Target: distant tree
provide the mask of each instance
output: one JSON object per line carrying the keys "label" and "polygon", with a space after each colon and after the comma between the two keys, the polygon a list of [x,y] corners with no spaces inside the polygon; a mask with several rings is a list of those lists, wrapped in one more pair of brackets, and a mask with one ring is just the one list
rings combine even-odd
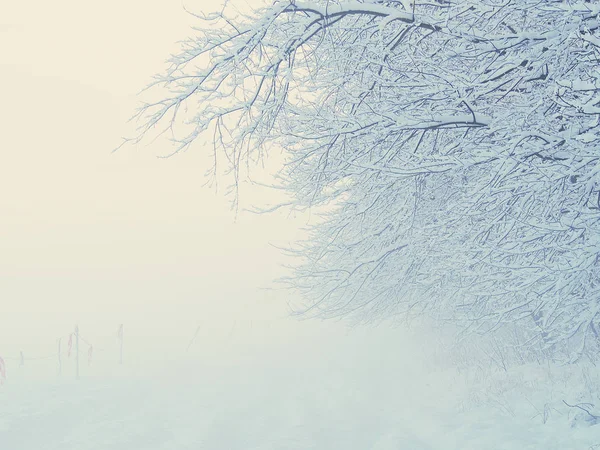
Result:
{"label": "distant tree", "polygon": [[518,320],[548,346],[567,346],[572,355],[581,355],[599,337],[600,326],[600,2],[551,0],[453,0],[319,1],[278,1],[246,16],[227,5],[220,12],[200,17],[207,24],[171,58],[169,69],[150,86],[169,89],[140,109],[140,140],[161,123],[174,139],[176,152],[186,148],[204,134],[213,133],[215,163],[225,157],[236,187],[242,174],[276,145],[288,156],[279,178],[298,209],[324,207],[323,219],[313,226],[311,237],[294,251],[301,259],[290,282],[305,296],[304,313],[329,317],[350,315],[367,320],[383,316],[428,313],[445,319],[462,321],[473,331],[486,332]]}

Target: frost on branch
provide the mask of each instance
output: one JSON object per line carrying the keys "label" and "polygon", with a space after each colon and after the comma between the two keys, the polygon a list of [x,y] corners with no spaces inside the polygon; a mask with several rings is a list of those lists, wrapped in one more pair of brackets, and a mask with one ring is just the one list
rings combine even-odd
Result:
{"label": "frost on branch", "polygon": [[353,315],[366,320],[383,316],[427,313],[464,322],[470,331],[489,332],[508,322],[520,321],[543,345],[578,356],[599,343],[600,323],[600,31],[598,2],[466,0],[465,1],[278,1],[247,17],[229,7],[201,19],[207,24],[172,57],[170,68],[153,86],[165,86],[170,93],[140,109],[140,139],[157,124],[172,133],[178,152],[206,133],[213,133],[215,161],[224,156],[237,184],[240,170],[261,158],[271,145],[285,149],[288,158],[280,179],[299,209],[325,205],[328,211],[313,228],[311,240],[297,244],[300,261],[290,282],[304,295],[303,313],[330,316]]}

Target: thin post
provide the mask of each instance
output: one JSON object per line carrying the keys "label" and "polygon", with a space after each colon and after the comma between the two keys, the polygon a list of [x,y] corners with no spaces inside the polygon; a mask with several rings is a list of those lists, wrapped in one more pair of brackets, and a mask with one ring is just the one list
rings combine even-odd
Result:
{"label": "thin post", "polygon": [[62,369],[61,350],[61,344],[62,338],[59,338],[58,343],[58,361],[59,375],[63,374],[62,373]]}
{"label": "thin post", "polygon": [[79,329],[77,325],[75,327],[75,349],[76,369],[76,379],[79,379]]}
{"label": "thin post", "polygon": [[194,342],[201,328],[201,325],[198,325],[194,334],[194,335],[190,341],[187,347],[186,351],[190,351],[189,350]]}
{"label": "thin post", "polygon": [[122,365],[123,361],[123,324],[121,324],[119,328],[118,334],[119,342],[119,364]]}

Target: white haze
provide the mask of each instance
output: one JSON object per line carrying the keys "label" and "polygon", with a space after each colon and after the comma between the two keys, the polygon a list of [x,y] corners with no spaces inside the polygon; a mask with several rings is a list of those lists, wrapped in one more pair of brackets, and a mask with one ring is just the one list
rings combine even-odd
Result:
{"label": "white haze", "polygon": [[[190,17],[178,2],[104,2],[99,5],[63,0],[56,2],[3,3],[0,7],[1,92],[4,106],[0,112],[2,160],[0,172],[0,294],[3,313],[0,317],[0,353],[8,358],[22,351],[27,358],[54,353],[58,339],[72,332],[76,323],[91,343],[99,348],[113,341],[119,324],[124,323],[129,344],[153,354],[184,347],[201,322],[227,330],[235,320],[280,318],[287,314],[285,295],[269,291],[273,279],[283,274],[281,253],[270,244],[283,245],[297,238],[304,219],[280,215],[258,216],[242,212],[236,217],[223,193],[202,186],[209,160],[201,149],[168,159],[156,158],[172,151],[166,141],[145,147],[127,147],[114,154],[110,152],[131,129],[125,123],[137,105],[136,93],[161,69],[168,54],[178,48],[177,41],[189,35]],[[271,201],[273,193],[250,186],[243,188],[244,206]]]}
{"label": "white haze", "polygon": [[[398,329],[351,329],[343,322],[300,321],[289,316],[289,293],[279,289],[272,281],[285,273],[283,256],[277,248],[298,239],[308,218],[279,214],[257,215],[242,211],[236,215],[222,185],[218,192],[205,186],[204,173],[211,161],[201,147],[164,160],[171,149],[167,141],[110,152],[132,128],[126,122],[138,104],[137,92],[161,69],[168,54],[178,49],[177,41],[187,37],[194,22],[178,2],[107,1],[96,5],[67,0],[50,3],[40,1],[4,3],[0,6],[1,93],[4,105],[0,112],[2,160],[0,167],[0,291],[0,356],[6,360],[8,382],[4,394],[17,386],[26,387],[35,382],[68,383],[75,381],[75,339],[67,357],[68,340],[77,324],[80,331],[80,382],[104,383],[100,380],[131,378],[153,382],[159,374],[179,377],[191,373],[219,373],[223,379],[251,369],[255,378],[274,370],[326,371],[329,364],[344,372],[380,370],[368,358],[401,361],[421,351]],[[275,192],[247,184],[241,189],[241,208],[278,202]],[[265,180],[278,168],[277,156],[254,175]],[[124,324],[123,364],[119,366],[119,342],[116,329]],[[195,2],[194,10],[209,10],[216,5]],[[396,338],[384,339],[385,333],[395,333]],[[12,416],[9,404],[2,412]]]}
{"label": "white haze", "polygon": [[[438,351],[437,338],[425,329],[394,328],[389,324],[351,329],[343,322],[299,321],[288,316],[289,293],[276,289],[271,281],[284,273],[279,247],[299,238],[308,218],[241,213],[236,217],[223,193],[203,187],[207,156],[201,147],[168,159],[156,158],[171,151],[165,142],[110,152],[131,129],[124,123],[137,105],[136,95],[190,30],[193,20],[176,1],[107,0],[93,3],[76,0],[0,2],[0,152],[0,356],[6,361],[7,381],[0,389],[0,450],[107,450],[299,448],[342,449],[548,449],[587,448],[596,442],[593,427],[572,434],[563,420],[551,428],[500,412],[506,398],[468,389],[466,373],[436,368],[436,362],[453,358]],[[275,193],[249,185],[242,187],[242,206],[276,202]],[[80,332],[80,381],[76,381],[74,349],[67,357],[68,338],[78,324]],[[527,418],[545,407],[545,396],[527,398]],[[123,364],[119,364],[118,325],[124,324]],[[468,396],[475,406],[466,417],[457,414]],[[207,11],[218,6],[207,1],[185,6]],[[265,178],[278,167],[276,158],[257,176]],[[477,382],[485,383],[487,372],[476,372]],[[59,368],[58,343],[63,347]]]}

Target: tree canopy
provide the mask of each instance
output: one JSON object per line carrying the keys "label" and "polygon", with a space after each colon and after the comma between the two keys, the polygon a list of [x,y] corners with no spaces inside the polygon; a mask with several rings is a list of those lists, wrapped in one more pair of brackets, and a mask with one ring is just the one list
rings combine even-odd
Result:
{"label": "tree canopy", "polygon": [[444,0],[278,1],[245,15],[228,4],[219,12],[197,18],[204,23],[170,60],[169,68],[149,87],[162,89],[160,100],[141,106],[139,140],[159,124],[174,137],[175,152],[186,148],[201,136],[212,133],[215,161],[225,158],[236,186],[243,171],[275,147],[283,149],[287,158],[279,178],[296,208],[326,207],[322,219],[312,227],[310,240],[298,243],[295,253],[300,258],[290,282],[306,299],[301,312],[327,317],[352,315],[367,320],[389,315],[428,314],[463,323],[470,331],[487,332],[517,321],[547,347],[561,347],[577,357],[600,341],[600,2],[553,0]]}

